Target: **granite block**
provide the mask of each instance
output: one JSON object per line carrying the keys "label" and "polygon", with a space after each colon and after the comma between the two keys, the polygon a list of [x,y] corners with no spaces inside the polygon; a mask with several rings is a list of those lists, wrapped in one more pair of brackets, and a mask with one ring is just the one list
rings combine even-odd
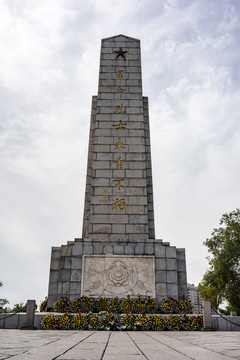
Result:
{"label": "granite block", "polygon": [[156,270],[166,270],[166,259],[164,258],[155,258],[155,262]]}
{"label": "granite block", "polygon": [[136,243],[135,250],[135,255],[144,255],[144,243],[138,243],[137,245]]}
{"label": "granite block", "polygon": [[76,294],[77,296],[77,293],[80,297],[81,291],[81,283],[78,281],[73,281],[71,282],[70,283],[70,293],[72,294]]}
{"label": "granite block", "polygon": [[186,272],[186,262],[183,260],[178,260],[177,263],[177,267],[178,271],[185,272]]}
{"label": "granite block", "polygon": [[176,258],[176,247],[172,247],[168,246],[170,247],[166,247],[166,257],[169,258]]}
{"label": "granite block", "polygon": [[187,283],[187,276],[186,272],[178,272],[178,280],[179,284],[183,284],[186,285]]}
{"label": "granite block", "polygon": [[157,283],[166,283],[167,281],[167,272],[163,270],[159,270],[155,271],[155,278]]}
{"label": "granite block", "polygon": [[72,260],[72,269],[75,270],[81,270],[82,266],[82,258],[80,257],[73,257]]}
{"label": "granite block", "polygon": [[83,252],[84,255],[89,254],[93,254],[93,245],[91,244],[86,243],[85,245],[84,243]]}
{"label": "granite block", "polygon": [[166,263],[167,267],[167,270],[176,270],[178,269],[177,264],[177,260],[175,259],[170,259],[172,258],[168,259],[167,259]]}
{"label": "granite block", "polygon": [[133,255],[134,253],[134,249],[135,249],[134,245],[130,244],[126,244],[128,245],[125,245],[125,254],[128,255]]}
{"label": "granite block", "polygon": [[[107,234],[112,233],[112,225],[110,224],[93,224],[93,231],[94,233]],[[84,252],[85,254],[85,249]]]}
{"label": "granite block", "polygon": [[115,245],[114,243],[113,248],[113,254],[116,255],[120,255],[124,254],[124,246],[122,245]]}
{"label": "granite block", "polygon": [[50,270],[59,270],[60,266],[60,259],[57,259],[51,258]]}
{"label": "granite block", "polygon": [[79,243],[75,243],[73,246],[72,251],[72,256],[81,256],[83,252],[83,245]]}
{"label": "granite block", "polygon": [[68,269],[62,269],[60,273],[60,278],[62,282],[66,282],[70,281],[70,274],[72,272]]}
{"label": "granite block", "polygon": [[98,255],[102,255],[103,251],[103,244],[98,243],[94,243],[93,245],[94,251],[93,249],[93,253]]}
{"label": "granite block", "polygon": [[177,259],[180,260],[184,260],[185,262],[185,249],[176,249],[177,251]]}
{"label": "granite block", "polygon": [[68,281],[64,282],[62,284],[62,290],[63,294],[68,294],[70,289],[70,282]]}
{"label": "granite block", "polygon": [[51,257],[54,259],[59,259],[61,255],[61,248],[59,247],[60,248],[52,247],[52,253]]}
{"label": "granite block", "polygon": [[77,282],[81,281],[81,274],[82,274],[81,270],[72,270],[71,273],[70,279],[71,283],[73,281],[79,281]]}
{"label": "granite block", "polygon": [[156,291],[156,296],[159,297],[159,296],[162,297],[166,297],[168,296],[167,289],[167,284],[165,283],[156,283],[156,287],[155,285]]}
{"label": "granite block", "polygon": [[169,270],[168,272],[167,270],[167,283],[173,283],[177,284],[178,280],[178,276],[177,271],[173,271]]}
{"label": "granite block", "polygon": [[178,285],[176,284],[167,284],[167,295],[168,297],[172,297],[176,299],[178,298]]}
{"label": "granite block", "polygon": [[67,245],[62,245],[61,248],[61,256],[71,256],[71,253],[72,247]]}
{"label": "granite block", "polygon": [[105,246],[103,248],[103,254],[113,254],[113,246],[109,245]]}
{"label": "granite block", "polygon": [[112,227],[112,233],[124,233],[126,232],[126,228],[124,224],[113,224]]}
{"label": "granite block", "polygon": [[50,295],[57,294],[58,290],[58,282],[50,282],[49,285],[49,289],[48,294]]}
{"label": "granite block", "polygon": [[148,220],[147,215],[129,215],[129,224],[147,224],[148,222]]}
{"label": "granite block", "polygon": [[72,258],[73,257],[65,257],[64,260],[64,268],[66,269],[70,269],[71,268]]}
{"label": "granite block", "polygon": [[154,253],[154,248],[153,244],[145,244],[145,254],[148,255],[153,255]]}
{"label": "granite block", "polygon": [[59,278],[59,271],[55,271],[53,270],[51,271],[50,272],[50,277],[49,282],[52,283],[57,282]]}

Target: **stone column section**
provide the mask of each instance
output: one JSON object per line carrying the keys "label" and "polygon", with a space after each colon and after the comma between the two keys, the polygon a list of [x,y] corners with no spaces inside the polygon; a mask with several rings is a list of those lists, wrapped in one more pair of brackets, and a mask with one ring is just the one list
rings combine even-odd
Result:
{"label": "stone column section", "polygon": [[98,241],[139,241],[154,238],[153,199],[152,194],[151,165],[147,98],[142,97],[142,85],[140,47],[140,41],[121,35],[102,40],[98,93],[98,97],[94,97],[92,110],[87,178],[87,184],[84,215],[83,237]]}

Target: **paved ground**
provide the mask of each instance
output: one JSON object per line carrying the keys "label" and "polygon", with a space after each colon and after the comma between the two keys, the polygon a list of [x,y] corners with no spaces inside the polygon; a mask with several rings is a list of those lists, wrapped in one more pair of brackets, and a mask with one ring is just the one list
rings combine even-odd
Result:
{"label": "paved ground", "polygon": [[0,360],[6,359],[19,360],[52,360],[56,359],[63,360],[161,360],[185,360],[189,359],[208,360],[219,360],[240,359],[240,332],[114,332],[74,331],[48,331],[40,330],[34,331],[24,330],[0,330]]}

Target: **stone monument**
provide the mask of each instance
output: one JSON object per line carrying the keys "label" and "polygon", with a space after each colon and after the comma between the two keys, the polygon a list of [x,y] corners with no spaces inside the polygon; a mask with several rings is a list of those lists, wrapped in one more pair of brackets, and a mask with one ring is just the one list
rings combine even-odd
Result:
{"label": "stone monument", "polygon": [[142,295],[155,297],[159,300],[169,296],[177,298],[187,294],[185,249],[179,249],[155,238],[149,125],[148,98],[142,95],[142,87],[140,41],[123,35],[118,35],[102,40],[99,78],[98,95],[92,97],[92,105],[84,212],[82,238],[78,238],[60,247],[52,247],[48,301],[49,310],[60,297],[67,297],[70,301],[83,295],[94,297],[121,297]]}

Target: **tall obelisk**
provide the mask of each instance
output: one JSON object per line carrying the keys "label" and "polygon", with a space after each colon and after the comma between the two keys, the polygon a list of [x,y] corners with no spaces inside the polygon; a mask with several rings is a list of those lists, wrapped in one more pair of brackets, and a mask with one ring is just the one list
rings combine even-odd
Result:
{"label": "tall obelisk", "polygon": [[152,194],[152,179],[150,155],[150,142],[148,116],[148,99],[142,96],[142,84],[140,46],[140,41],[121,35],[115,37],[102,40],[99,80],[98,95],[93,97],[89,151],[87,186],[85,205],[83,229],[83,238],[87,237],[96,240],[116,240],[133,241],[146,240],[154,237],[153,201]]}
{"label": "tall obelisk", "polygon": [[148,99],[142,95],[142,84],[140,46],[140,41],[123,35],[118,35],[102,40],[99,77],[98,96],[93,96],[90,131],[86,190],[82,237],[57,248],[52,248],[52,254],[50,271],[48,307],[52,308],[55,301],[62,297],[72,300],[82,295],[94,297],[102,296],[109,297],[123,297],[129,295],[156,296],[157,300],[167,296],[178,298],[187,294],[185,251],[155,238],[149,125],[148,106]]}

